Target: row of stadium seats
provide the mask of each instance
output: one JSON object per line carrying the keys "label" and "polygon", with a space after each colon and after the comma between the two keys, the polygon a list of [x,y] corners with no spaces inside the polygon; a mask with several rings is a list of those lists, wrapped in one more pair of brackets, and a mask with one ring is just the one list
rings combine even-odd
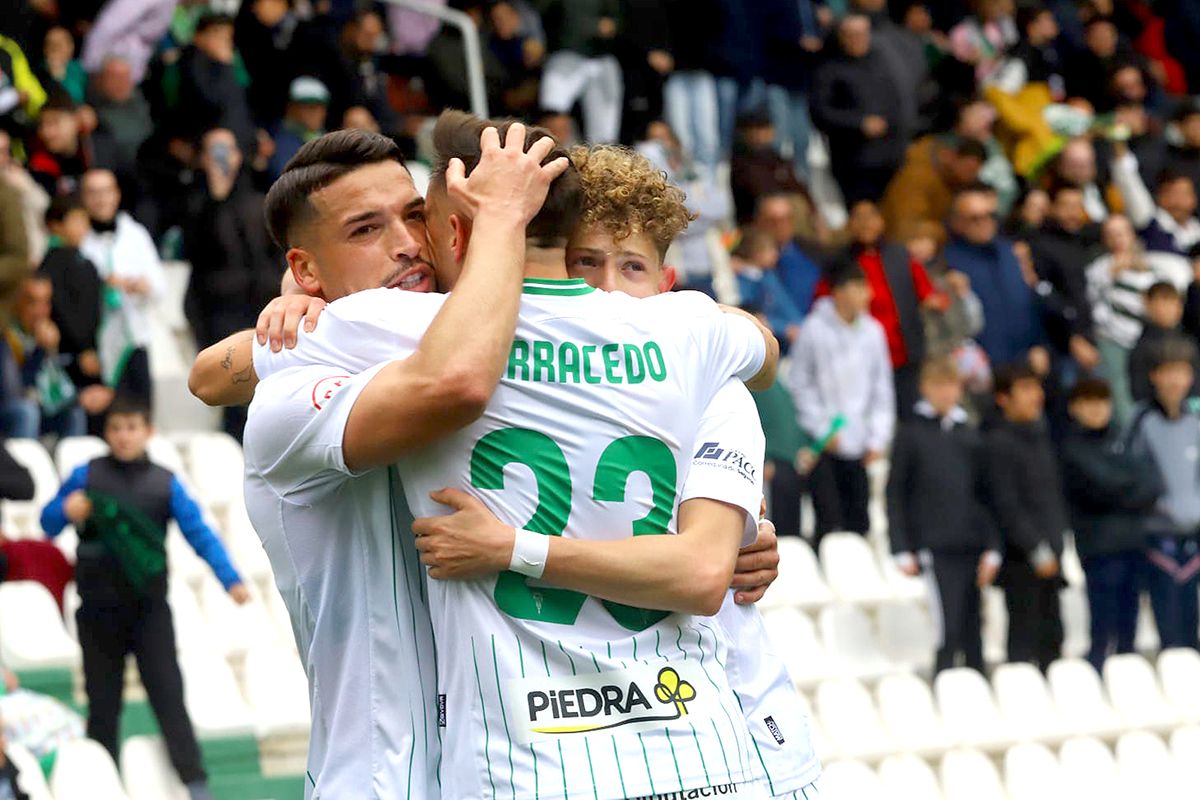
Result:
{"label": "row of stadium seats", "polygon": [[1176,730],[1167,741],[1154,734],[1142,731],[1126,733],[1116,741],[1115,752],[1099,739],[1088,737],[1073,738],[1063,743],[1057,752],[1042,744],[1020,744],[1009,749],[996,761],[976,749],[954,749],[937,760],[936,768],[918,756],[906,754],[887,757],[874,769],[861,761],[849,760],[828,764],[822,781],[821,797],[833,800],[967,800],[1060,800],[1067,797],[1085,797],[1089,800],[1125,800],[1129,798],[1152,798],[1156,800],[1183,800],[1195,797],[1194,766],[1200,758],[1200,727],[1190,726]]}
{"label": "row of stadium seats", "polygon": [[963,746],[998,754],[1015,745],[1035,743],[1057,745],[1072,737],[1089,736],[1111,741],[1126,733],[1139,730],[1167,733],[1181,727],[1200,723],[1200,655],[1191,649],[1167,650],[1158,657],[1157,668],[1139,654],[1115,656],[1106,661],[1102,679],[1086,660],[1063,659],[1052,664],[1046,677],[1030,664],[1004,664],[996,669],[990,681],[973,670],[963,668],[943,671],[934,681],[932,690],[926,681],[914,675],[893,675],[883,678],[873,690],[849,676],[827,680],[816,686],[811,724],[815,747],[824,761],[846,758],[873,762],[901,752],[933,757]]}

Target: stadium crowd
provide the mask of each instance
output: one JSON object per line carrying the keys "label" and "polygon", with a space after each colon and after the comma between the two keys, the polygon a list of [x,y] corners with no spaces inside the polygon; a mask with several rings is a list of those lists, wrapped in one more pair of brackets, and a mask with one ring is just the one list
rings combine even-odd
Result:
{"label": "stadium crowd", "polygon": [[[1197,646],[1200,563],[1200,352],[1200,6],[1186,0],[498,0],[443,0],[479,27],[489,109],[542,124],[566,143],[620,142],[637,148],[686,190],[694,220],[669,253],[680,283],[764,316],[789,354],[783,382],[756,398],[767,434],[771,511],[781,534],[801,534],[801,495],[813,498],[813,535],[870,529],[868,466],[888,456],[888,533],[900,569],[936,575],[945,632],[937,666],[982,666],[979,587],[998,581],[1007,593],[1010,659],[1048,665],[1062,649],[1058,596],[1064,536],[1072,533],[1087,576],[1094,664],[1132,649],[1139,593],[1150,592],[1162,646]],[[152,398],[147,312],[164,293],[163,259],[192,265],[185,309],[199,348],[249,326],[278,291],[284,261],[262,223],[263,194],[300,146],[330,130],[361,127],[394,137],[413,161],[429,160],[429,128],[440,109],[470,106],[463,37],[456,29],[395,5],[336,0],[91,0],[15,0],[0,18],[0,429],[9,438],[100,433],[106,411],[123,397],[145,404]],[[225,428],[239,437],[245,414],[231,410]]]}

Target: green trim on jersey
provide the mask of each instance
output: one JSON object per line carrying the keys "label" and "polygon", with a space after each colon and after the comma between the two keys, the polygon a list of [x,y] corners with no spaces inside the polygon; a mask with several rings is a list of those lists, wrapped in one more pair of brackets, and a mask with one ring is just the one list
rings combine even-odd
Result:
{"label": "green trim on jersey", "polygon": [[541,278],[524,280],[522,294],[556,296],[580,296],[592,293],[595,289],[582,280],[578,279],[547,279]]}
{"label": "green trim on jersey", "polygon": [[487,718],[486,710],[476,654],[474,637],[471,637],[471,644],[476,686],[479,694],[480,706],[485,735],[484,749],[488,776],[491,787],[493,800],[496,796],[496,791],[490,759],[490,733]]}
{"label": "green trim on jersey", "polygon": [[512,753],[512,739],[507,720],[507,713],[500,681],[500,674],[496,649],[495,637],[494,633],[491,637],[491,646],[493,658],[493,665],[497,691],[505,733],[508,740],[508,759],[510,770],[510,784],[513,800],[515,800],[515,771]]}

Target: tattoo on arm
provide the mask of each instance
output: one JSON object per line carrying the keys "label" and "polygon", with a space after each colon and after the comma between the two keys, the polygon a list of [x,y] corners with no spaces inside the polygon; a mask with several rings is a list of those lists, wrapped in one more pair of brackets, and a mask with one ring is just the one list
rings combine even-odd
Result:
{"label": "tattoo on arm", "polygon": [[233,356],[237,349],[237,344],[229,345],[221,362],[221,367],[227,371],[232,372],[230,379],[232,384],[237,384],[249,382],[252,376],[253,364],[249,365],[241,370],[233,371]]}

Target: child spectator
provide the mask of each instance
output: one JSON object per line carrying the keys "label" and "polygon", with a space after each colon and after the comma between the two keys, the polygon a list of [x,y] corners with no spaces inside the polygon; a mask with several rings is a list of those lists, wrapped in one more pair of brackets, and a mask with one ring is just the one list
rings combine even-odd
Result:
{"label": "child spectator", "polygon": [[43,46],[44,70],[63,91],[67,92],[74,102],[83,104],[87,85],[88,76],[82,65],[76,58],[75,42],[70,32],[64,27],[57,25],[46,31]]}
{"label": "child spectator", "polygon": [[236,603],[245,603],[251,597],[216,535],[204,520],[200,508],[175,475],[148,460],[145,448],[153,432],[146,407],[121,398],[110,408],[103,433],[112,453],[75,468],[43,512],[40,523],[49,536],[56,537],[69,522],[79,531],[76,578],[81,605],[76,614],[88,703],[87,735],[105,746],[116,760],[118,753],[118,722],[121,709],[126,655],[132,650],[166,744],[171,761],[193,798],[210,798],[199,749],[184,703],[182,679],[177,661],[172,616],[167,600],[165,537],[168,522],[174,518],[193,549],[206,560]]}
{"label": "child spectator", "polygon": [[804,315],[794,304],[776,272],[780,251],[771,236],[758,228],[746,228],[733,254],[731,265],[736,275],[738,288],[742,304],[752,306],[762,312],[776,337],[787,347],[796,341]]}
{"label": "child spectator", "polygon": [[[1165,339],[1177,337],[1188,338],[1181,327],[1184,306],[1180,293],[1173,283],[1165,282],[1156,282],[1147,289],[1145,299],[1146,320],[1141,335],[1129,356],[1129,381],[1131,394],[1136,403],[1152,401],[1154,393],[1150,377],[1157,351]],[[1193,369],[1200,368],[1200,362],[1193,362]]]}
{"label": "child spectator", "polygon": [[81,177],[93,161],[91,142],[82,131],[79,122],[76,103],[63,91],[51,95],[42,107],[38,120],[37,135],[28,162],[28,170],[34,178],[51,197],[61,194],[68,194],[79,190]]}
{"label": "child spectator", "polygon": [[1145,456],[1136,456],[1127,451],[1120,427],[1113,422],[1114,404],[1110,387],[1101,379],[1085,378],[1077,382],[1070,393],[1069,412],[1072,423],[1061,445],[1063,481],[1076,546],[1085,572],[1091,623],[1091,647],[1088,659],[1099,672],[1107,655],[1133,652],[1138,610],[1138,573],[1144,560],[1145,538],[1141,518],[1152,509],[1163,488],[1155,467]]}
{"label": "child spectator", "polygon": [[1153,459],[1165,488],[1153,512],[1143,521],[1148,543],[1146,578],[1162,647],[1200,647],[1198,636],[1197,586],[1200,582],[1200,479],[1196,461],[1200,452],[1200,416],[1187,400],[1195,378],[1196,346],[1189,340],[1179,337],[1167,337],[1156,348],[1150,379],[1154,389],[1154,400],[1142,406],[1135,416],[1130,432],[1131,451],[1137,455],[1147,454]]}
{"label": "child spectator", "polygon": [[1064,532],[1068,526],[1056,459],[1043,418],[1045,395],[1040,378],[1027,366],[1009,366],[997,371],[994,394],[1002,416],[987,438],[986,450],[993,512],[1005,541],[1004,563],[997,582],[1005,591],[1008,614],[1008,660],[1033,663],[1043,670],[1060,655],[1063,638],[1058,592],[1062,584],[1059,571]]}
{"label": "child spectator", "polygon": [[793,349],[789,380],[797,407],[800,426],[811,438],[826,441],[810,480],[816,516],[816,544],[824,534],[833,531],[853,531],[864,535],[869,529],[868,507],[869,489],[866,467],[879,458],[891,440],[895,425],[894,389],[886,336],[880,323],[869,314],[872,292],[862,268],[849,259],[836,263],[828,277],[832,296],[819,299],[803,324]]}
{"label": "child spectator", "polygon": [[941,637],[936,657],[935,671],[957,667],[960,655],[964,666],[984,671],[981,634],[981,589],[993,583],[1001,563],[1001,540],[986,504],[982,439],[968,423],[966,411],[960,406],[964,387],[959,371],[950,358],[929,359],[922,367],[920,379],[921,400],[912,419],[900,424],[893,446],[887,493],[890,545],[902,572],[915,576],[923,570],[932,573],[937,595],[931,605],[941,611]]}

